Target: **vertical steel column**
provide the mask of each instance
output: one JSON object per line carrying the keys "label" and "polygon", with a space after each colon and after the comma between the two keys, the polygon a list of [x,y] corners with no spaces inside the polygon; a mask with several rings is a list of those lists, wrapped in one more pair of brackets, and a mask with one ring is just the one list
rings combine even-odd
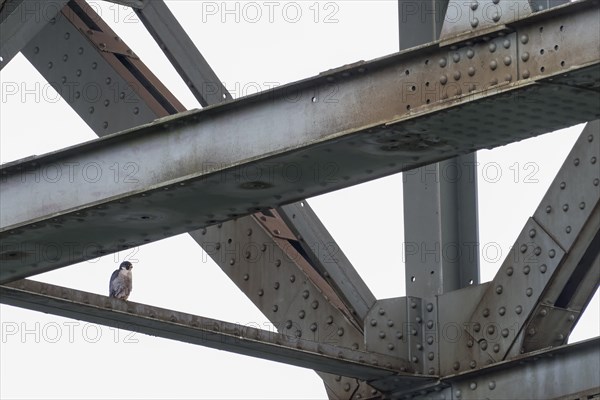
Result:
{"label": "vertical steel column", "polygon": [[[479,283],[477,197],[476,162],[475,153],[466,155],[404,173],[403,182],[405,230],[405,261],[406,269],[407,295],[421,297],[432,296]],[[399,16],[400,50],[434,41],[439,37],[449,0],[410,1],[399,0]]]}

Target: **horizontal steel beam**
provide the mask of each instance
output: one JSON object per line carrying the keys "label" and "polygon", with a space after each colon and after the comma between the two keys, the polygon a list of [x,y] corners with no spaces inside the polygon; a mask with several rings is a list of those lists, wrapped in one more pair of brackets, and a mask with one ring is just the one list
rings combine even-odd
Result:
{"label": "horizontal steel beam", "polygon": [[0,287],[0,302],[19,307],[118,328],[209,347],[331,373],[367,380],[379,379],[395,375],[410,382],[427,382],[433,378],[400,371],[411,370],[408,362],[388,356],[365,352],[337,346],[333,343],[318,343],[279,333],[254,328],[132,302],[128,302],[95,294],[29,280],[20,280]]}
{"label": "horizontal steel beam", "polygon": [[596,118],[600,107],[600,51],[597,46],[600,35],[600,19],[597,2],[588,0],[545,11],[514,23],[495,38],[488,35],[472,39],[461,48],[442,48],[436,43],[372,61],[345,66],[293,84],[212,107],[165,118],[154,123],[49,154],[3,165],[0,171],[0,221],[1,258],[0,282],[5,282],[203,227],[259,210],[338,189],[483,148],[491,148]]}
{"label": "horizontal steel beam", "polygon": [[596,337],[590,340],[547,350],[540,351],[514,358],[509,361],[475,371],[457,375],[442,381],[446,383],[451,383],[451,387],[441,392],[450,398],[465,400],[477,400],[485,398],[496,399],[549,399],[562,398],[570,395],[568,399],[575,399],[574,394],[583,392],[593,395],[585,398],[596,398],[600,393],[600,376],[598,372],[600,365],[600,338]]}

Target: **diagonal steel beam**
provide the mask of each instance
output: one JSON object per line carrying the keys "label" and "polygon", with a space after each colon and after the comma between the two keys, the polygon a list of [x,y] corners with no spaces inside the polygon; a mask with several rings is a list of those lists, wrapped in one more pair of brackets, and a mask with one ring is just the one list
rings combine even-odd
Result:
{"label": "diagonal steel beam", "polygon": [[359,379],[372,380],[395,375],[410,382],[430,381],[432,378],[399,371],[410,367],[407,363],[392,357],[359,351],[330,344],[319,343],[287,335],[160,308],[138,303],[128,302],[95,294],[29,280],[22,280],[0,286],[0,302],[6,304],[28,309],[129,330],[218,349],[308,368],[316,369],[335,374],[343,374]]}
{"label": "diagonal steel beam", "polygon": [[532,350],[564,344],[585,306],[595,292],[599,282],[600,228],[600,170],[597,164],[600,154],[600,147],[594,144],[600,143],[600,120],[595,120],[586,126],[534,214],[527,222],[494,279],[487,288],[464,327],[465,332],[457,346],[463,349],[463,359],[448,360],[460,366],[456,370],[498,362]]}
{"label": "diagonal steel beam", "polygon": [[[3,207],[1,229],[3,267],[0,274],[0,282],[45,271],[127,247],[142,244],[253,212],[258,209],[290,202],[485,147],[494,147],[596,117],[600,103],[596,85],[599,80],[600,51],[596,46],[600,30],[597,5],[592,1],[584,1],[538,13],[513,25],[514,33],[493,40],[495,52],[489,53],[490,42],[459,51],[452,76],[469,76],[472,60],[487,65],[499,57],[503,66],[482,74],[481,87],[470,94],[441,92],[441,98],[413,98],[398,90],[410,82],[439,82],[439,71],[447,66],[448,52],[434,44],[366,63],[344,67],[294,84],[199,111],[192,112],[58,152],[3,165],[0,199]],[[563,47],[571,47],[573,52],[545,57],[541,68],[523,71],[540,63],[538,46],[554,48],[556,37],[548,32],[559,32]],[[482,127],[478,109],[484,103],[489,112],[515,116]],[[52,242],[58,246],[57,257],[37,260],[28,252]],[[116,176],[109,168],[126,160],[133,165],[133,176]],[[117,239],[112,236],[112,223],[129,220]],[[68,167],[60,180],[48,173],[67,166],[78,167],[70,177]],[[554,112],[551,118],[539,118],[539,100]],[[327,104],[324,89],[335,88],[335,102]],[[513,83],[502,85],[486,77],[515,79]],[[83,242],[94,245],[85,249],[69,245]],[[539,23],[545,24],[547,34],[539,35]],[[530,53],[526,62],[516,54]],[[522,60],[519,72],[512,60]],[[446,61],[432,65],[435,59]],[[322,169],[333,164],[334,170]]]}
{"label": "diagonal steel beam", "polygon": [[68,1],[68,0],[37,1],[29,0],[11,0],[0,3],[0,69],[1,71],[23,47],[40,31],[52,20],[58,15]]}

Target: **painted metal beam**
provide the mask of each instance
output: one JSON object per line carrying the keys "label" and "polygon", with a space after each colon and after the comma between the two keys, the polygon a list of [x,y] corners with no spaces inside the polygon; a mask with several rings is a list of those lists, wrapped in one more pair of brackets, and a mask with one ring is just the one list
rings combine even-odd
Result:
{"label": "painted metal beam", "polygon": [[22,280],[0,286],[0,301],[5,304],[118,328],[209,347],[336,374],[342,374],[363,380],[373,380],[391,376],[396,376],[409,382],[428,382],[433,378],[400,371],[411,367],[407,363],[393,357],[360,351],[325,343],[319,343],[288,335],[225,322],[138,303],[128,302],[104,296],[39,282],[27,280]]}
{"label": "painted metal beam", "polygon": [[362,326],[369,310],[375,304],[376,298],[330,234],[306,201],[302,201],[279,207],[276,210],[295,237],[290,241],[310,263],[321,276],[331,285],[347,307],[358,324]]}
{"label": "painted metal beam", "polygon": [[4,68],[16,54],[52,20],[56,18],[69,0],[47,0],[43,1],[33,0],[10,0],[2,3],[0,7],[0,71]]}
{"label": "painted metal beam", "polygon": [[217,76],[165,3],[161,0],[154,0],[148,2],[143,8],[135,9],[137,15],[173,65],[202,106],[214,105],[232,99],[232,97]]}
{"label": "painted metal beam", "polygon": [[[597,47],[600,20],[597,2],[588,0],[544,11],[510,25],[513,32],[454,50],[439,47],[438,43],[367,62],[343,67],[275,90],[181,115],[50,154],[3,165],[0,171],[2,265],[0,283],[23,277],[241,216],[262,208],[284,204],[482,148],[490,148],[594,118],[600,105],[598,93],[600,51]],[[125,174],[114,174],[125,162],[130,168]],[[116,223],[124,227],[115,238],[113,227]],[[553,112],[546,118],[539,117],[545,108]],[[485,116],[477,111],[485,104]],[[540,58],[540,48],[549,50]],[[504,113],[512,118],[497,118]]]}

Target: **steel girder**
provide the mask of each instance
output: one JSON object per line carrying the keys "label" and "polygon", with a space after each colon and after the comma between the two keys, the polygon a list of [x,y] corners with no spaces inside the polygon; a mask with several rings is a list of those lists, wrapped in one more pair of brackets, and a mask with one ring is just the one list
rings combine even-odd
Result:
{"label": "steel girder", "polygon": [[[584,1],[541,12],[515,22],[504,34],[492,39],[491,34],[470,38],[467,46],[453,50],[434,44],[369,62],[343,67],[294,84],[199,111],[191,112],[57,152],[2,166],[2,252],[4,263],[0,276],[2,282],[45,271],[110,252],[149,242],[246,214],[263,207],[283,204],[485,147],[490,148],[596,117],[599,104],[598,93],[598,7],[595,1]],[[126,160],[132,167],[130,174],[116,177],[109,168]],[[53,259],[36,257],[31,249],[44,249],[51,243],[57,250]],[[107,232],[113,223],[128,220],[116,241]],[[481,122],[503,112],[514,117],[481,127]],[[476,108],[486,103],[488,117],[479,116]],[[543,109],[552,109],[552,117],[538,118]],[[57,167],[66,171],[57,179]],[[548,49],[545,57],[538,57],[542,49]],[[417,82],[431,83],[420,88]]]}

